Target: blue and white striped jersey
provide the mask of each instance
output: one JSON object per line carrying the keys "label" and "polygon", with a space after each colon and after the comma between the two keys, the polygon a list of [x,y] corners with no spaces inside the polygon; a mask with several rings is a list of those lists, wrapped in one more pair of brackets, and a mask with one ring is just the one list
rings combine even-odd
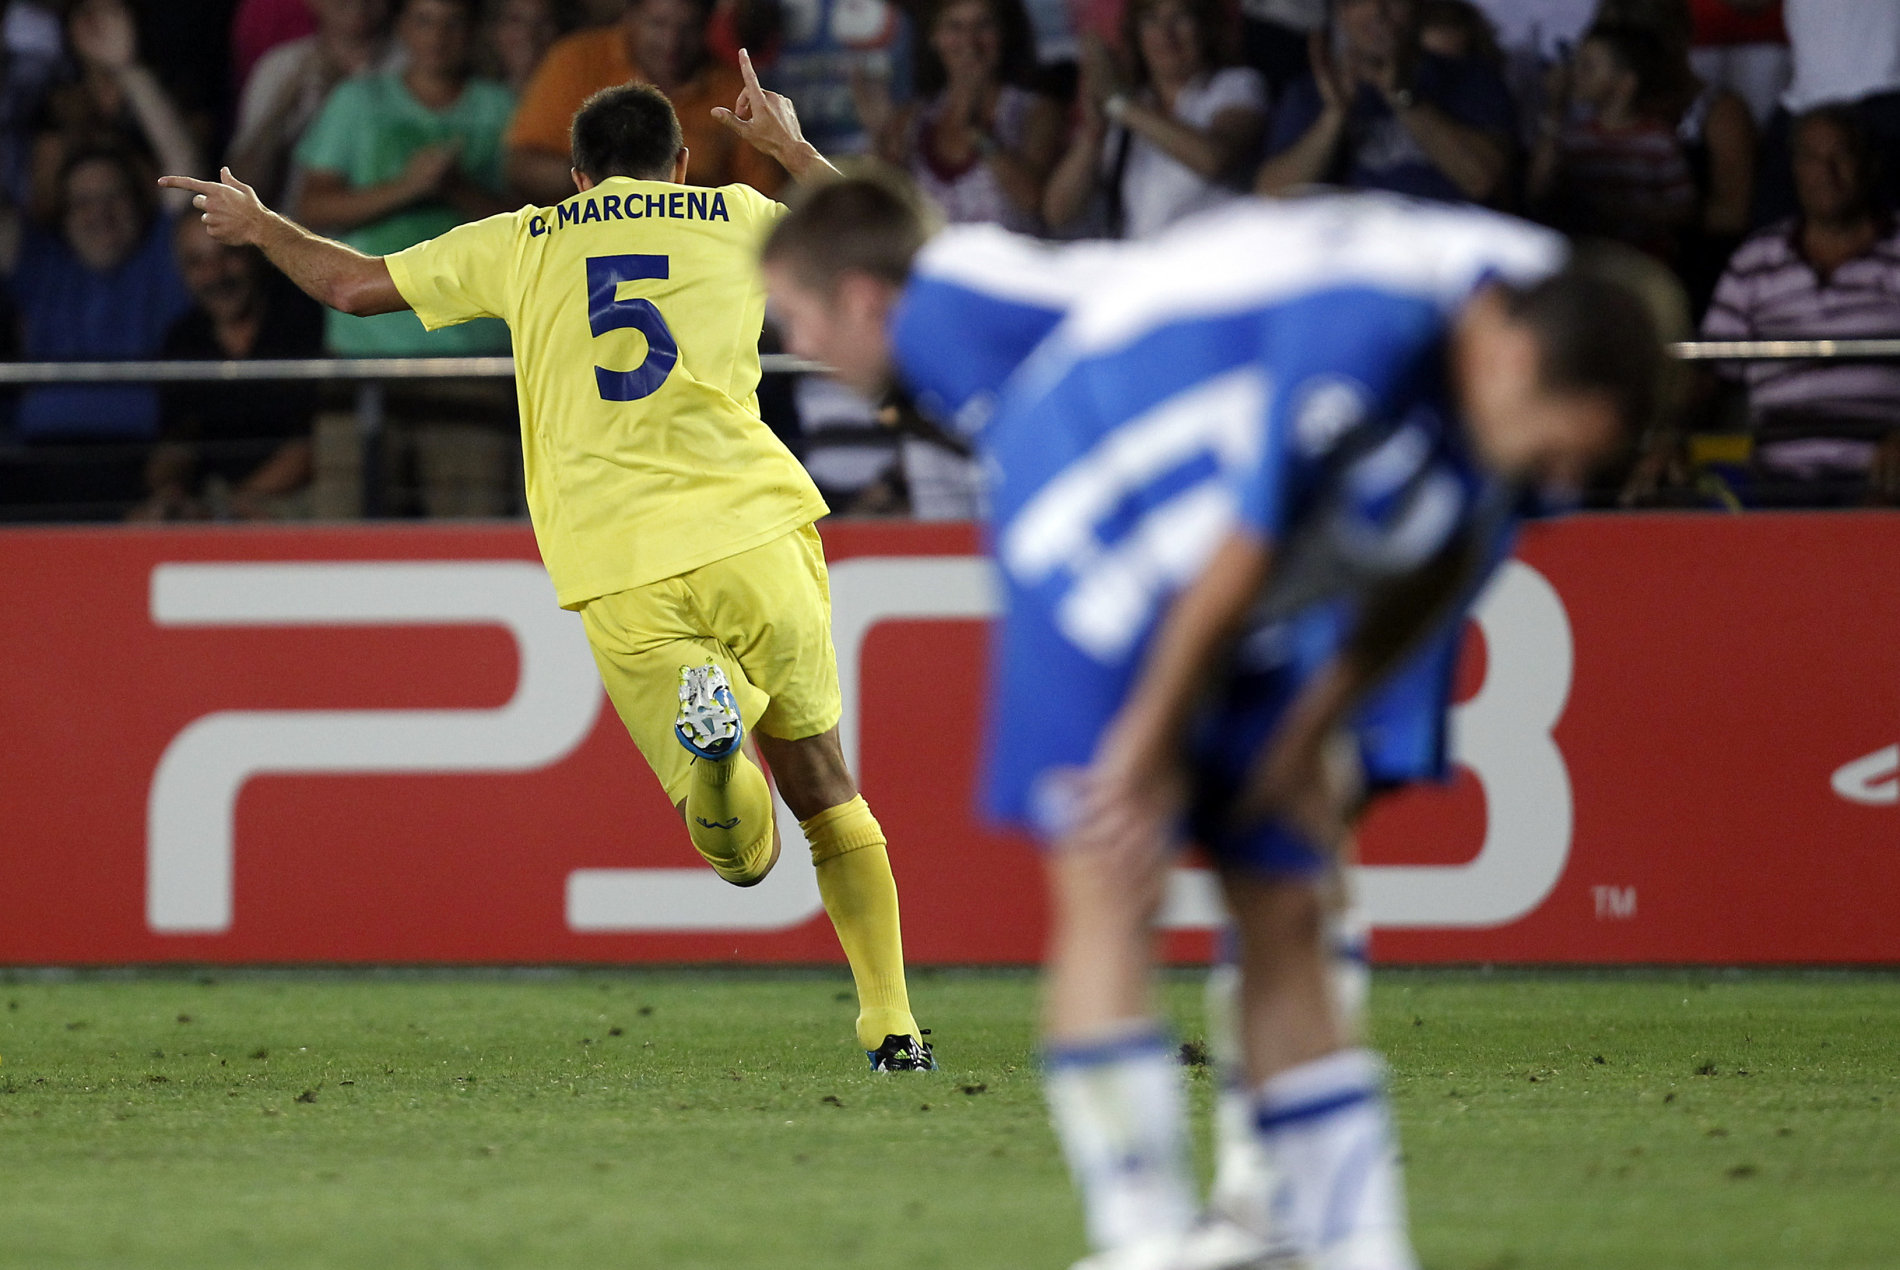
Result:
{"label": "blue and white striped jersey", "polygon": [[[1449,403],[1443,355],[1454,314],[1486,278],[1525,282],[1559,268],[1566,248],[1556,235],[1492,213],[1357,194],[1234,206],[1142,243],[1050,246],[989,229],[948,230],[921,253],[890,330],[897,368],[924,407],[977,438],[993,478],[991,544],[1004,580],[1007,606],[995,643],[985,801],[999,819],[1055,836],[1065,820],[1066,773],[1085,764],[1126,696],[1164,608],[1238,525],[1269,538],[1275,551],[1269,582],[1234,671],[1292,685],[1335,648],[1373,588],[1424,564],[1457,539],[1476,542],[1492,564],[1504,556],[1513,521],[1510,493],[1487,479],[1469,455]],[[1369,702],[1358,726],[1369,774],[1384,783],[1439,776],[1459,626],[1447,622]]]}
{"label": "blue and white striped jersey", "polygon": [[1197,572],[1223,535],[1241,523],[1274,540],[1277,556],[1264,614],[1285,615],[1329,596],[1350,595],[1432,558],[1494,498],[1468,457],[1445,395],[1442,354],[1451,316],[1485,278],[1526,281],[1558,268],[1565,249],[1557,235],[1492,213],[1377,196],[1325,196],[1291,202],[1249,203],[1196,219],[1149,243],[1052,247],[987,229],[946,232],[923,252],[892,328],[899,367],[925,406],[975,431],[995,471],[993,544],[1013,595],[1046,606],[1064,637],[1107,664],[1133,656],[1167,598]]}

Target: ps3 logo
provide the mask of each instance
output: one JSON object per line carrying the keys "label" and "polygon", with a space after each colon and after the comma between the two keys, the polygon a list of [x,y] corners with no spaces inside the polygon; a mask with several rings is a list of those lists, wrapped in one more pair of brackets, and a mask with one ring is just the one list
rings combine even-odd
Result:
{"label": "ps3 logo", "polygon": [[[578,620],[556,607],[548,578],[537,563],[485,561],[160,564],[151,575],[150,613],[165,628],[486,624],[507,629],[521,655],[514,695],[493,710],[223,710],[197,717],[171,739],[154,773],[147,804],[147,923],[159,935],[220,934],[233,926],[237,798],[247,782],[260,775],[529,771],[559,762],[579,747],[594,727],[604,697]],[[1455,758],[1484,785],[1488,818],[1482,848],[1466,865],[1366,867],[1361,876],[1366,909],[1378,926],[1472,927],[1510,923],[1539,908],[1562,877],[1572,849],[1573,805],[1567,766],[1552,734],[1569,698],[1574,653],[1568,617],[1554,587],[1532,567],[1513,560],[1495,578],[1473,613],[1487,644],[1487,674],[1477,695],[1457,708],[1451,722]],[[763,931],[798,927],[824,911],[796,819],[781,802],[777,810],[786,859],[760,887],[736,891],[703,868],[582,868],[565,877],[565,921],[572,932]],[[862,720],[861,659],[868,634],[884,621],[987,620],[1000,604],[993,566],[974,555],[845,559],[831,568],[834,636],[844,708],[839,731],[848,762],[856,764]],[[1212,881],[1203,870],[1178,870],[1165,921],[1174,928],[1206,927],[1224,920]],[[1894,802],[1900,746],[1884,755],[1889,802]]]}

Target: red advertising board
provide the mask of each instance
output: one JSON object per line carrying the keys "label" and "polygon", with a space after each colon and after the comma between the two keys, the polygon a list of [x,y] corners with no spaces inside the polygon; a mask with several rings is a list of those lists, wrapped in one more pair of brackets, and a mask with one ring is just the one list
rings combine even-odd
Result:
{"label": "red advertising board", "polygon": [[[729,889],[702,867],[599,689],[575,616],[558,610],[524,527],[317,528],[0,531],[0,965],[150,962],[415,962],[830,961],[838,956],[807,865],[793,850],[760,888]],[[1469,642],[1468,692],[1453,721],[1460,775],[1449,789],[1407,794],[1376,810],[1364,839],[1364,889],[1382,962],[1875,962],[1900,960],[1900,585],[1885,563],[1900,546],[1900,516],[1874,514],[1581,518],[1537,529],[1481,603]],[[1030,848],[984,827],[971,810],[991,584],[969,528],[843,523],[827,527],[849,750],[893,845],[911,958],[920,963],[1033,962],[1042,938],[1041,880]],[[1197,953],[1212,913],[1202,875],[1184,870],[1170,912],[1180,956]]]}

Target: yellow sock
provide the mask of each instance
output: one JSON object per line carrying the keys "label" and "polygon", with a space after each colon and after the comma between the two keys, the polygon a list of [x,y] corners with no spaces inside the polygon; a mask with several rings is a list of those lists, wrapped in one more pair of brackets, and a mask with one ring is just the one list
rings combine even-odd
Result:
{"label": "yellow sock", "polygon": [[721,877],[738,886],[750,886],[765,878],[776,858],[771,790],[762,771],[742,752],[720,760],[697,759],[692,766],[692,782],[687,793],[685,813],[692,845]]}
{"label": "yellow sock", "polygon": [[922,1037],[909,1007],[904,970],[897,894],[882,830],[861,795],[801,823],[811,849],[821,896],[852,970],[860,1005],[856,1028],[860,1044],[867,1050],[876,1049],[888,1034]]}

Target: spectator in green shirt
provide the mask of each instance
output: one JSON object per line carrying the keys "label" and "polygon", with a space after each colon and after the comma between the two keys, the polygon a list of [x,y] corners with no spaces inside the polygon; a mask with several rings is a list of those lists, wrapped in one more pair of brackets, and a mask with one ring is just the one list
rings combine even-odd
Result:
{"label": "spectator in green shirt", "polygon": [[[368,254],[384,256],[515,205],[503,198],[502,137],[513,111],[513,94],[500,83],[471,75],[476,20],[474,0],[403,0],[394,34],[406,57],[403,70],[360,75],[338,85],[295,151],[304,177],[296,214],[303,222]],[[412,386],[392,385],[389,398],[388,488],[378,492],[388,510],[442,517],[496,516],[515,511],[514,473],[518,471],[512,387],[502,381],[420,381]],[[335,354],[354,357],[504,355],[512,348],[506,324],[492,318],[428,333],[411,311],[359,318],[331,310],[326,315],[326,345]],[[354,504],[351,494],[328,491],[322,473],[351,467],[340,451],[355,444],[346,420],[319,420],[316,430],[320,504],[339,508]]]}
{"label": "spectator in green shirt", "polygon": [[[512,208],[503,197],[501,138],[513,111],[513,96],[502,84],[470,75],[475,23],[472,0],[407,0],[401,6],[395,34],[408,55],[404,71],[358,76],[338,85],[296,150],[305,180],[296,214],[305,224],[372,255],[386,255],[439,235],[456,225]],[[510,346],[505,324],[491,319],[427,334],[411,312],[357,318],[333,311],[328,316],[327,341],[332,351],[345,356],[458,355],[505,354]]]}

